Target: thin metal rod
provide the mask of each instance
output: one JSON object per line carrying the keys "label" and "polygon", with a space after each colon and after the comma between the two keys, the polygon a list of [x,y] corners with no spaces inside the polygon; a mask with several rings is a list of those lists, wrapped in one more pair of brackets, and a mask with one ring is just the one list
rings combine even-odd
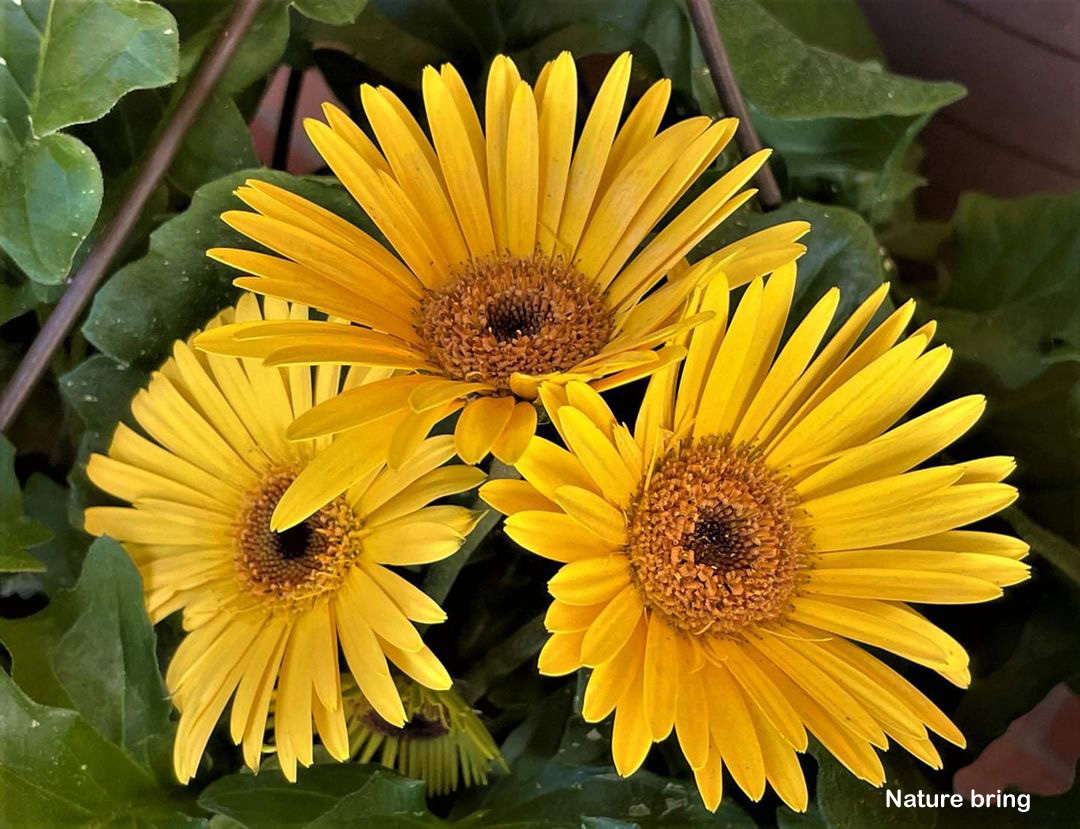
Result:
{"label": "thin metal rod", "polygon": [[162,179],[191,127],[253,21],[264,0],[236,0],[230,17],[202,60],[188,87],[157,142],[150,151],[142,168],[123,202],[74,276],[69,281],[69,285],[20,363],[0,398],[0,431],[7,431],[47,367],[53,355],[80,316],[122,245],[139,218],[149,198]]}
{"label": "thin metal rod", "polygon": [[[710,0],[687,0],[691,21],[694,28],[719,99],[725,112],[738,118],[739,125],[735,138],[742,155],[746,157],[762,149],[762,144],[753,127],[745,101],[738,85],[719,31]],[[758,188],[758,197],[763,207],[770,209],[777,207],[781,202],[781,193],[767,161],[755,174],[755,183]]]}

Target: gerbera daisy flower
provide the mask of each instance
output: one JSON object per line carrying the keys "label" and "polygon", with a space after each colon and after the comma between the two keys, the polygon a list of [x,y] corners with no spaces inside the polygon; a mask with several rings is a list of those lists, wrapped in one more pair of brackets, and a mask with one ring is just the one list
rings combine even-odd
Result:
{"label": "gerbera daisy flower", "polygon": [[1027,579],[1026,544],[1005,535],[958,529],[1000,511],[1017,497],[1015,488],[1000,482],[1013,468],[1013,459],[994,457],[916,469],[971,427],[985,408],[982,396],[963,397],[896,426],[945,370],[951,354],[947,346],[929,348],[933,323],[903,337],[914,307],[906,303],[855,345],[887,294],[881,287],[820,347],[838,304],[839,291],[829,290],[778,348],[794,292],[794,264],[749,285],[728,324],[728,288],[718,279],[694,297],[692,310],[714,310],[716,318],[688,334],[686,362],[652,376],[632,434],[588,385],[577,383],[540,392],[568,450],[538,436],[516,464],[525,480],[488,482],[480,492],[485,501],[507,514],[506,532],[526,549],[564,564],[549,583],[548,640],[539,658],[540,672],[555,676],[590,667],[583,717],[596,722],[615,712],[612,751],[620,775],[639,768],[651,744],[675,732],[707,806],[714,810],[721,799],[723,767],[751,798],[760,798],[768,781],[788,805],[805,810],[808,792],[795,753],[806,750],[808,730],[855,775],[878,786],[885,778],[876,750],[894,741],[931,766],[941,767],[929,731],[963,746],[960,731],[906,679],[860,645],[869,645],[931,668],[962,688],[970,681],[964,648],[907,603],[977,603],[1001,596],[1003,586]]}
{"label": "gerbera daisy flower", "polygon": [[[185,783],[196,773],[207,739],[231,698],[230,733],[251,768],[257,771],[272,694],[276,692],[275,743],[283,774],[295,780],[296,764],[312,763],[312,720],[329,754],[342,761],[350,756],[339,672],[339,650],[363,695],[386,722],[402,726],[408,719],[386,659],[418,682],[436,689],[450,688],[450,677],[411,623],[441,623],[446,615],[434,601],[387,566],[425,564],[455,553],[480,514],[458,506],[427,506],[434,499],[475,487],[484,477],[475,467],[442,465],[454,454],[450,436],[429,438],[397,471],[385,467],[386,432],[399,415],[384,416],[353,450],[364,467],[363,479],[304,521],[282,534],[271,530],[269,517],[287,488],[325,439],[289,443],[284,430],[295,417],[337,392],[342,373],[337,366],[283,369],[262,367],[257,361],[201,354],[177,340],[171,356],[132,401],[132,415],[148,437],[124,425],[118,426],[107,454],[92,455],[87,474],[96,485],[133,506],[89,508],[84,515],[87,532],[120,540],[141,571],[149,614],[155,623],[181,609],[185,636],[167,669],[166,684],[181,715],[173,753],[176,776]],[[264,319],[255,297],[250,294],[207,326]],[[306,320],[307,308],[267,298],[265,320]],[[386,370],[350,370],[344,388],[358,388],[388,375]]]}
{"label": "gerbera daisy flower", "polygon": [[400,726],[391,725],[376,711],[348,678],[343,675],[342,684],[351,755],[359,762],[364,763],[374,760],[404,775],[426,781],[428,794],[441,795],[454,791],[461,785],[466,787],[487,783],[489,766],[494,763],[506,770],[506,764],[489,732],[469,705],[454,690],[434,690],[404,677],[398,677],[398,685],[406,712],[406,723]]}
{"label": "gerbera daisy flower", "polygon": [[[455,430],[456,451],[465,462],[478,463],[489,451],[512,465],[534,434],[537,416],[534,404],[539,383],[581,380],[600,390],[636,379],[684,356],[680,346],[665,346],[674,334],[703,318],[681,314],[687,296],[709,269],[683,269],[685,254],[755,192],[743,188],[768,155],[762,150],[714,181],[675,216],[669,215],[721,152],[737,128],[734,119],[689,118],[658,131],[671,91],[666,79],[653,84],[622,122],[631,65],[629,53],[618,58],[603,81],[574,148],[578,83],[573,58],[565,52],[544,67],[534,88],[522,80],[510,58],[495,58],[487,82],[483,126],[454,67],[425,68],[422,87],[430,137],[388,88],[361,87],[362,104],[379,146],[333,105],[324,106],[326,122],[307,120],[307,133],[330,167],[379,228],[397,255],[351,224],[286,191],[254,179],[236,193],[255,212],[229,211],[222,216],[230,226],[279,255],[232,249],[211,249],[208,255],[245,273],[235,284],[255,292],[302,302],[356,323],[349,328],[315,321],[227,326],[203,335],[197,347],[222,353],[259,355],[271,366],[332,363],[390,367],[408,372],[315,406],[290,428],[290,438],[307,438],[356,429],[384,411],[407,411],[391,444],[391,466],[398,464],[438,421],[463,408]],[[793,222],[755,234],[719,252],[730,282],[738,285],[800,255],[807,223]],[[275,526],[293,525],[352,483],[358,473],[342,460],[317,493],[276,514]],[[347,446],[334,444],[326,452],[347,455]]]}

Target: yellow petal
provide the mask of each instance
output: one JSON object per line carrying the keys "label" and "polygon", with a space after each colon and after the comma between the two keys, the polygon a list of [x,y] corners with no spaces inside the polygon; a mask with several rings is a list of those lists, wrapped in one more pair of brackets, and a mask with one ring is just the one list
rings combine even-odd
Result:
{"label": "yellow petal", "polygon": [[791,747],[771,726],[760,711],[751,705],[749,709],[761,747],[767,780],[785,803],[795,811],[805,812],[808,804],[808,792],[805,777],[795,752]]}
{"label": "yellow petal", "polygon": [[546,676],[562,676],[573,672],[582,666],[580,654],[583,632],[574,632],[570,633],[556,633],[549,637],[538,657],[538,669],[540,674]]}
{"label": "yellow petal", "polygon": [[986,400],[982,395],[971,395],[951,402],[906,423],[869,442],[845,451],[832,461],[797,483],[796,490],[802,498],[810,498],[871,480],[903,472],[939,452],[967,431],[985,411]]}
{"label": "yellow petal", "polygon": [[480,397],[468,403],[460,415],[455,430],[455,447],[460,457],[467,463],[477,463],[485,457],[496,440],[507,426],[515,409],[515,402],[513,397]]}
{"label": "yellow petal", "polygon": [[612,739],[612,753],[616,770],[620,776],[627,777],[637,770],[643,762],[652,743],[651,734],[645,718],[643,699],[643,675],[640,671],[636,677],[628,678],[629,688],[617,704]]}
{"label": "yellow petal", "polygon": [[776,732],[797,751],[805,751],[807,744],[807,735],[798,714],[760,666],[756,652],[730,640],[717,639],[711,643],[712,651],[720,658],[747,695],[757,706]]}
{"label": "yellow petal", "polygon": [[346,390],[300,415],[288,428],[287,435],[290,440],[299,440],[344,431],[373,421],[392,413],[407,408],[410,392],[427,379],[419,374],[393,377]]}
{"label": "yellow petal", "polygon": [[452,680],[448,672],[431,650],[426,645],[414,652],[404,651],[395,647],[390,643],[380,639],[380,645],[385,651],[387,656],[400,670],[423,686],[437,690],[448,690],[452,685]]}
{"label": "yellow petal", "polygon": [[514,465],[526,451],[535,433],[537,424],[537,414],[535,405],[528,402],[522,401],[517,403],[508,422],[502,432],[492,445],[491,450],[497,459],[508,465]]}
{"label": "yellow petal", "polygon": [[349,670],[364,696],[382,718],[393,725],[402,726],[406,720],[404,709],[394,681],[390,675],[384,654],[374,633],[363,617],[358,606],[359,600],[347,582],[337,594],[335,608],[339,639]]}
{"label": "yellow petal", "polygon": [[580,653],[581,662],[585,665],[592,667],[602,664],[614,658],[629,640],[637,626],[644,609],[638,590],[634,585],[627,585],[606,604],[584,633]]}
{"label": "yellow petal", "polygon": [[588,682],[583,700],[582,715],[587,722],[597,722],[605,718],[615,707],[632,685],[632,681],[640,672],[643,664],[646,635],[646,624],[643,616],[630,638],[614,658],[594,668]]}
{"label": "yellow petal", "polygon": [[546,630],[553,633],[566,633],[584,631],[589,627],[606,605],[576,606],[568,605],[554,599],[546,612],[544,622]]}
{"label": "yellow petal", "polygon": [[[683,678],[680,674],[680,651],[676,632],[656,614],[652,614],[649,619],[644,666],[643,695],[645,717],[654,742],[664,740],[670,733],[675,723],[677,698]],[[630,589],[638,590],[633,584]]]}
{"label": "yellow petal", "polygon": [[575,64],[570,52],[563,52],[550,64],[551,68],[542,92],[538,84],[537,93],[539,109],[539,170],[540,174],[538,240],[539,248],[548,255],[553,253],[563,205],[573,147],[577,109],[577,80]]}
{"label": "yellow petal", "polygon": [[508,249],[513,255],[525,257],[532,255],[536,244],[539,178],[539,130],[535,99],[529,85],[521,81],[515,90],[509,116],[506,167]]}
{"label": "yellow petal", "polygon": [[675,728],[679,744],[687,761],[694,770],[700,769],[707,763],[709,752],[709,710],[707,694],[701,673],[684,672],[680,675],[676,705]]}
{"label": "yellow petal", "polygon": [[569,515],[537,510],[515,512],[505,520],[504,529],[508,536],[524,548],[543,557],[562,562],[576,561],[585,558],[606,556],[615,552],[618,546],[603,540]]}
{"label": "yellow petal", "polygon": [[448,557],[457,551],[464,539],[463,535],[453,528],[442,524],[427,522],[386,523],[371,531],[363,540],[363,550],[378,563],[401,566],[430,563]]}
{"label": "yellow petal", "polygon": [[512,479],[497,479],[486,482],[479,490],[480,498],[504,515],[512,515],[518,512],[532,510],[560,512],[559,506],[544,496],[528,481]]}
{"label": "yellow petal", "polygon": [[878,513],[867,518],[835,522],[815,529],[813,543],[815,549],[819,551],[854,549],[900,542],[938,533],[985,518],[1003,509],[1017,498],[1017,490],[1009,485],[993,483],[955,485],[926,497],[907,503],[902,510]]}
{"label": "yellow petal", "polygon": [[460,465],[452,465],[432,470],[405,488],[366,516],[365,525],[371,527],[377,526],[412,513],[441,498],[467,491],[476,487],[486,479],[482,470]]}
{"label": "yellow petal", "polygon": [[553,597],[567,604],[578,605],[596,604],[608,601],[629,584],[628,560],[623,555],[609,555],[607,556],[581,559],[564,565],[548,583],[549,591]]}
{"label": "yellow petal", "polygon": [[709,729],[712,740],[736,782],[751,799],[758,800],[764,792],[765,780],[765,768],[760,746],[745,697],[726,668],[711,662],[706,667],[706,678],[710,693]]}
{"label": "yellow petal", "polygon": [[540,437],[535,437],[517,463],[517,469],[526,481],[531,484],[545,497],[553,500],[555,491],[561,486],[572,485],[600,492],[597,485],[586,471],[581,462],[574,455],[550,441]]}
{"label": "yellow petal", "polygon": [[587,415],[571,406],[560,409],[560,421],[570,448],[599,488],[620,507],[627,507],[639,483],[633,476],[615,448]]}
{"label": "yellow petal", "polygon": [[358,600],[357,606],[364,618],[375,633],[381,638],[408,652],[415,652],[422,647],[423,643],[417,631],[404,614],[363,568],[353,568],[348,578]]}
{"label": "yellow petal", "polygon": [[586,222],[593,208],[594,202],[622,113],[630,75],[631,55],[624,52],[615,62],[600,87],[581,133],[571,165],[557,237],[558,243],[557,252],[572,260]]}
{"label": "yellow petal", "polygon": [[707,761],[700,767],[694,769],[695,782],[705,807],[710,811],[715,812],[719,806],[722,799],[723,783],[723,765],[720,751],[714,745],[710,745]]}
{"label": "yellow petal", "polygon": [[925,636],[908,628],[900,627],[873,611],[878,605],[856,600],[843,599],[825,600],[800,596],[793,599],[789,618],[793,621],[838,634],[873,646],[882,648],[914,661],[936,667],[948,667],[948,658],[940,646]]}
{"label": "yellow petal", "polygon": [[421,590],[410,582],[391,570],[362,558],[361,565],[381,591],[385,593],[404,614],[410,620],[427,624],[441,623],[447,619],[446,613],[437,603]]}
{"label": "yellow petal", "polygon": [[[387,449],[385,441],[374,437],[380,430],[364,430],[346,432],[318,454],[293,481],[279,501],[271,518],[271,528],[276,531],[282,531],[298,524],[339,495],[364,476],[384,463]],[[385,423],[394,420],[397,416],[390,416]]]}
{"label": "yellow petal", "polygon": [[810,594],[945,604],[962,604],[989,601],[1002,595],[1001,588],[984,579],[954,573],[928,572],[895,568],[879,569],[871,568],[843,568],[811,570],[800,589]]}
{"label": "yellow petal", "polygon": [[465,123],[449,89],[435,67],[427,66],[422,73],[422,90],[429,125],[441,168],[469,250],[474,258],[480,258],[494,253],[495,243],[483,180]]}
{"label": "yellow petal", "polygon": [[622,512],[605,499],[589,490],[573,486],[564,486],[557,489],[555,493],[556,501],[568,514],[605,542],[617,548],[626,544],[626,520]]}

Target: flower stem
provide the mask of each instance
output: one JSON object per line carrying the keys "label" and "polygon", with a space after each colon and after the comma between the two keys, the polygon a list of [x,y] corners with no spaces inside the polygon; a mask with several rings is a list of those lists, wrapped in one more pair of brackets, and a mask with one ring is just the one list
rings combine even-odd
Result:
{"label": "flower stem", "polygon": [[[718,28],[716,18],[710,0],[688,0],[687,4],[692,24],[706,61],[710,75],[722,106],[725,112],[739,118],[739,126],[735,136],[736,142],[744,158],[762,149],[762,144],[753,126],[745,100],[738,85]],[[775,178],[767,161],[755,175],[755,182],[758,188],[758,198],[764,209],[776,208],[781,202],[781,195]]]}

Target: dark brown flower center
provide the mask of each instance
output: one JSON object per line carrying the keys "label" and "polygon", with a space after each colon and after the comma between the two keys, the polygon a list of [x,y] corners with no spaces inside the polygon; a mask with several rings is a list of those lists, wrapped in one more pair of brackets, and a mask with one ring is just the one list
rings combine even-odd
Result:
{"label": "dark brown flower center", "polygon": [[270,519],[278,502],[295,478],[294,470],[272,472],[249,494],[237,524],[234,559],[238,574],[250,592],[258,596],[284,601],[304,600],[336,586],[360,551],[361,524],[343,498],[339,498],[298,525],[280,532],[270,530]]}
{"label": "dark brown flower center", "polygon": [[435,739],[450,732],[448,711],[442,706],[425,705],[419,710],[415,711],[402,727],[391,725],[373,710],[368,710],[363,716],[364,723],[373,731],[403,740],[418,740]]}
{"label": "dark brown flower center", "polygon": [[432,361],[443,369],[449,377],[464,381],[489,383],[502,390],[508,390],[510,376],[517,372],[534,375],[565,371],[598,353],[611,337],[613,318],[596,286],[563,261],[538,255],[526,258],[507,256],[470,263],[444,286],[425,295],[415,321],[417,331]]}
{"label": "dark brown flower center", "polygon": [[806,539],[794,523],[798,500],[789,483],[766,467],[755,450],[745,446],[733,446],[725,439],[709,438],[677,447],[658,463],[647,485],[632,508],[629,523],[629,549],[634,579],[647,603],[680,629],[699,634],[735,635],[747,627],[781,617],[805,557]]}

